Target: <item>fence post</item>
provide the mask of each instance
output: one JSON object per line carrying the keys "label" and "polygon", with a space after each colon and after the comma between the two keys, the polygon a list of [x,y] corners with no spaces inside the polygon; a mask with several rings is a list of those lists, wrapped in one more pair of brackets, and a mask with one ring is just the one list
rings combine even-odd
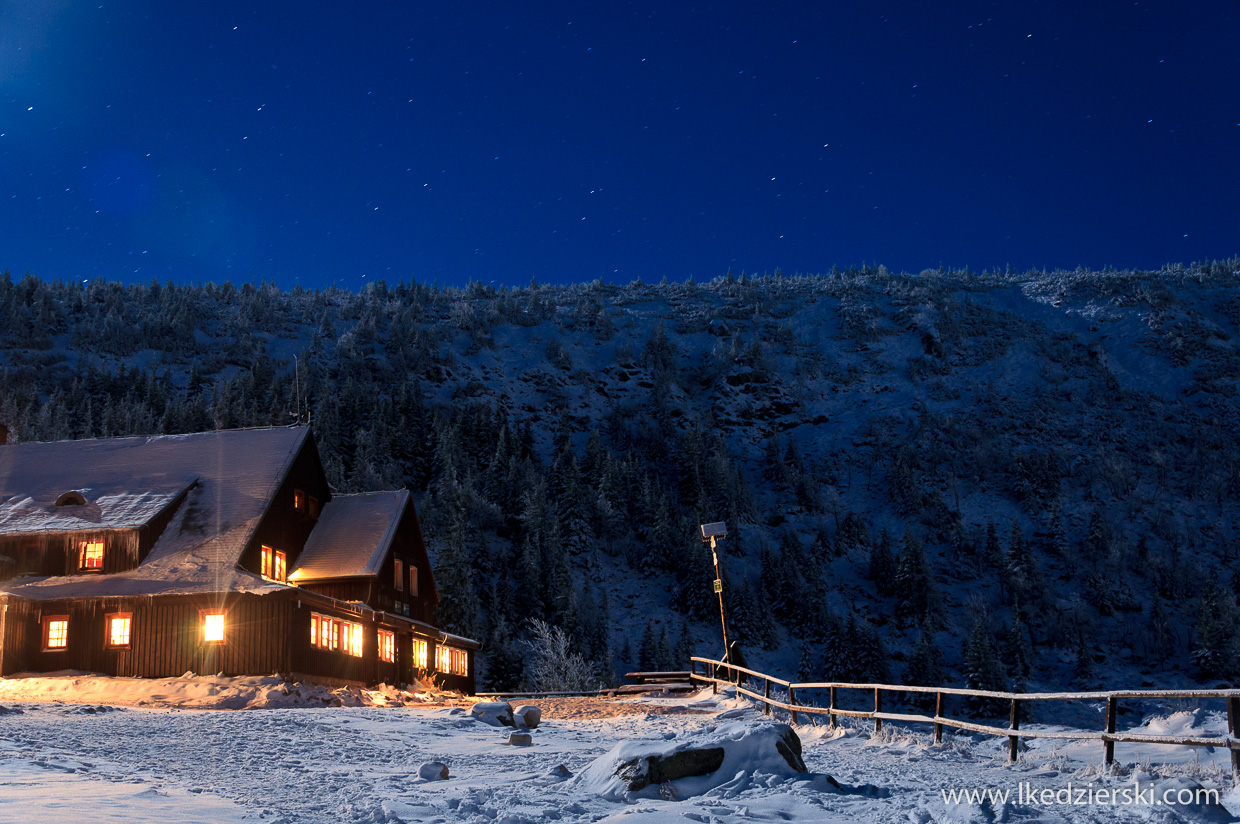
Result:
{"label": "fence post", "polygon": [[876,734],[881,732],[882,726],[882,719],[877,717],[877,713],[881,712],[882,708],[881,697],[881,693],[880,689],[876,687],[874,690],[874,711],[876,715],[874,719],[875,729]]}
{"label": "fence post", "polygon": [[[1116,730],[1117,699],[1112,695],[1107,698],[1105,717],[1106,733],[1110,734],[1114,734]],[[1105,743],[1105,764],[1109,767],[1114,762],[1114,741],[1108,739]]]}
{"label": "fence post", "polygon": [[836,687],[833,686],[829,688],[829,714],[830,726],[834,728],[837,724],[837,719],[834,711],[836,707]]}
{"label": "fence post", "polygon": [[[1226,699],[1229,734],[1232,739],[1240,738],[1240,696],[1230,695]],[[1236,749],[1233,742],[1229,742],[1233,775],[1240,776],[1240,750]]]}
{"label": "fence post", "polygon": [[764,697],[764,708],[763,712],[764,716],[769,716],[771,711],[769,700],[770,698],[770,678],[765,678]]}
{"label": "fence post", "polygon": [[717,669],[715,663],[712,661],[709,667],[711,682],[712,695],[717,695],[718,691],[717,676]]}
{"label": "fence post", "polygon": [[[1012,698],[1010,708],[1010,720],[1009,729],[1018,731],[1020,723],[1020,716],[1019,703],[1017,699]],[[1018,753],[1019,735],[1009,735],[1009,763],[1016,763]]]}
{"label": "fence post", "polygon": [[[935,718],[937,719],[942,717],[944,700],[944,695],[941,691],[936,693]],[[936,720],[933,727],[935,744],[942,744],[942,739],[943,725]]]}
{"label": "fence post", "polygon": [[[789,702],[790,706],[795,707],[797,704],[795,697],[795,689],[789,685]],[[799,723],[798,718],[798,714],[794,709],[790,710],[791,716],[791,720],[794,725]]]}

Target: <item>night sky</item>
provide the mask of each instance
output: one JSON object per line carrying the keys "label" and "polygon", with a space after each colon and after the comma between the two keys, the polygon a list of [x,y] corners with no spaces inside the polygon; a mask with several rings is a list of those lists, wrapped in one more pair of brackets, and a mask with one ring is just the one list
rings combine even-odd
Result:
{"label": "night sky", "polygon": [[708,279],[732,271],[808,273],[878,261],[891,269],[1028,267],[1146,268],[1240,254],[1240,7],[1234,2],[858,3],[539,3],[103,2],[11,0],[0,4],[0,267],[49,279],[257,281],[357,289],[372,280],[504,283]]}

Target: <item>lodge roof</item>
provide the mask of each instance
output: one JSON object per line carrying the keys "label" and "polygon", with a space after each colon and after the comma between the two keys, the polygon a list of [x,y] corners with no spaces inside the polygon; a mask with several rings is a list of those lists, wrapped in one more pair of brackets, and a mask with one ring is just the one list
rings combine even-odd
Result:
{"label": "lodge roof", "polygon": [[[3,591],[33,599],[123,595],[262,590],[275,585],[236,567],[242,553],[310,432],[308,427],[274,427],[163,436],[11,444],[0,447],[0,535],[142,527],[182,494],[186,496],[144,562],[133,570],[107,575],[58,576],[10,583]],[[81,493],[87,504],[56,507],[55,500],[70,489]]]}
{"label": "lodge roof", "polygon": [[[378,576],[402,516],[411,499],[409,491],[395,491],[338,495],[325,505],[289,579],[296,582],[333,578]],[[373,548],[368,554],[358,551],[363,548]]]}

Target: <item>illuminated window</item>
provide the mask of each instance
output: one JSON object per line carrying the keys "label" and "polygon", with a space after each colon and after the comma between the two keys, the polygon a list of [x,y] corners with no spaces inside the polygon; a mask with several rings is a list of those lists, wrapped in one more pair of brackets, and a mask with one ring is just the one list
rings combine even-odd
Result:
{"label": "illuminated window", "polygon": [[409,591],[411,595],[416,596],[418,595],[418,567],[410,565],[409,570]]}
{"label": "illuminated window", "polygon": [[339,637],[339,622],[327,616],[316,614],[311,615],[311,644],[322,649],[333,650],[337,648]]}
{"label": "illuminated window", "polygon": [[402,561],[398,559],[394,559],[394,586],[397,591],[403,591],[404,587],[403,566]]}
{"label": "illuminated window", "polygon": [[412,642],[412,662],[414,667],[418,669],[426,669],[428,660],[428,645],[425,640],[415,638]]}
{"label": "illuminated window", "polygon": [[63,650],[67,648],[68,616],[44,616],[43,621],[43,650]]}
{"label": "illuminated window", "polygon": [[209,643],[223,643],[225,639],[225,617],[223,613],[203,613],[203,641]]}
{"label": "illuminated window", "polygon": [[378,630],[378,646],[379,658],[384,661],[391,662],[395,662],[395,636],[393,632],[384,630]]}
{"label": "illuminated window", "polygon": [[304,511],[307,505],[305,492],[299,489],[295,489],[293,495],[293,501],[294,509],[298,511]]}
{"label": "illuminated window", "polygon": [[350,655],[360,657],[363,655],[362,628],[360,624],[345,622],[343,628],[342,636],[343,644],[343,651]]}
{"label": "illuminated window", "polygon": [[103,566],[104,544],[102,540],[82,541],[79,546],[79,565],[81,570],[102,570]]}
{"label": "illuminated window", "polygon": [[468,660],[467,651],[437,644],[436,651],[436,671],[440,673],[459,675],[468,675]]}
{"label": "illuminated window", "polygon": [[281,582],[285,582],[287,575],[286,554],[264,545],[261,549],[261,577]]}
{"label": "illuminated window", "polygon": [[107,646],[111,648],[127,648],[131,646],[132,613],[115,613],[106,616]]}

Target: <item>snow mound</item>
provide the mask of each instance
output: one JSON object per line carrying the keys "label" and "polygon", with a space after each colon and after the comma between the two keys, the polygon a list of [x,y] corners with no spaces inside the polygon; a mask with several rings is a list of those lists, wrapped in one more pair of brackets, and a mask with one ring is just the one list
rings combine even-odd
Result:
{"label": "snow mound", "polygon": [[408,689],[399,689],[382,684],[372,689],[349,687],[336,688],[294,681],[280,676],[197,676],[190,672],[178,678],[136,678],[104,676],[67,671],[49,675],[21,675],[0,679],[0,701],[39,702],[56,701],[97,706],[85,708],[89,712],[106,712],[115,705],[126,706],[229,710],[304,707],[324,707],[401,706],[440,702],[450,696],[421,685]]}
{"label": "snow mound", "polygon": [[756,784],[769,785],[805,775],[799,738],[788,725],[772,722],[755,723],[733,722],[659,740],[632,740],[619,743],[572,780],[584,791],[615,801],[657,797],[681,799],[714,791],[730,797]]}

